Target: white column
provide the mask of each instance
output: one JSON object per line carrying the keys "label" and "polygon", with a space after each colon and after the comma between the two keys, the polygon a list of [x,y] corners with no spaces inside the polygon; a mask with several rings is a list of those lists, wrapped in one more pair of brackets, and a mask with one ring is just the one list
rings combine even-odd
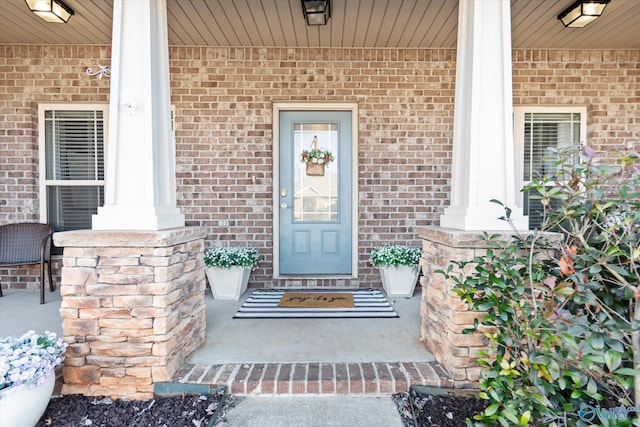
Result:
{"label": "white column", "polygon": [[456,84],[454,124],[451,206],[445,209],[440,221],[441,227],[463,230],[510,230],[508,223],[497,219],[505,213],[500,206],[489,202],[495,198],[512,209],[512,217],[518,229],[528,229],[528,219],[516,205],[512,113],[512,77],[510,0],[459,0]]}
{"label": "white column", "polygon": [[105,204],[93,218],[92,228],[96,230],[159,230],[184,226],[184,217],[176,206],[175,173],[175,151],[171,125],[167,21],[166,14],[166,0],[114,0],[109,124],[105,176]]}

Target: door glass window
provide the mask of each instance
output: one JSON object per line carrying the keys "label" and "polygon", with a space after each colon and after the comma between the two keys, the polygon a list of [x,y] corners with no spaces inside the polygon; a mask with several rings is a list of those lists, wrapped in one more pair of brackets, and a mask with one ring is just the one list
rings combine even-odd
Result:
{"label": "door glass window", "polygon": [[[293,172],[294,176],[293,222],[336,222],[338,218],[338,167],[340,160],[336,154],[338,150],[338,123],[293,123],[293,134],[295,157]],[[330,154],[328,158],[317,153],[327,154],[327,150]]]}

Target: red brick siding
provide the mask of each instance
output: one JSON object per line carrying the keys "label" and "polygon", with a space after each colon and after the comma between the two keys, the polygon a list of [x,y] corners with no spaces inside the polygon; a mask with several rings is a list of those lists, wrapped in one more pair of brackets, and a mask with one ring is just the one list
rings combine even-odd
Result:
{"label": "red brick siding", "polygon": [[[178,198],[190,224],[205,222],[211,229],[210,239],[248,240],[264,247],[267,258],[263,268],[251,276],[256,280],[268,280],[271,274],[272,204],[272,101],[279,100],[358,101],[359,119],[360,262],[363,284],[379,281],[377,273],[365,265],[371,246],[386,241],[417,242],[416,227],[434,223],[447,198],[455,72],[452,50],[321,49],[247,49],[171,48],[172,101],[179,112],[176,117],[178,164]],[[324,286],[337,283],[330,280],[319,280],[312,283],[298,282],[296,286]],[[217,227],[218,220],[229,220],[230,227]],[[250,179],[255,174],[256,184]]]}
{"label": "red brick siding", "polygon": [[640,131],[640,50],[604,50],[582,51],[540,50],[515,50],[513,57],[513,88],[515,105],[587,105],[588,143],[596,148],[611,147],[629,142],[635,132]]}
{"label": "red brick siding", "polygon": [[[210,240],[245,241],[259,247],[267,259],[252,276],[252,285],[272,284],[272,102],[290,100],[347,101],[359,103],[359,269],[361,286],[379,285],[378,273],[366,263],[372,246],[385,242],[405,242],[420,245],[416,228],[437,223],[440,214],[448,202],[454,105],[455,49],[324,49],[171,47],[170,54],[172,100],[175,110],[177,197],[189,225],[207,225]],[[44,102],[108,102],[109,80],[86,76],[85,68],[111,64],[109,46],[4,46],[0,46],[0,205],[0,223],[39,219],[37,124],[37,104]],[[625,143],[632,130],[639,130],[640,51],[593,51],[515,50],[514,55],[514,105],[572,104],[589,105],[589,140],[596,145]],[[294,284],[322,286],[358,284],[329,280]],[[218,227],[218,220],[229,220],[229,227]],[[0,269],[0,279],[11,273]]]}

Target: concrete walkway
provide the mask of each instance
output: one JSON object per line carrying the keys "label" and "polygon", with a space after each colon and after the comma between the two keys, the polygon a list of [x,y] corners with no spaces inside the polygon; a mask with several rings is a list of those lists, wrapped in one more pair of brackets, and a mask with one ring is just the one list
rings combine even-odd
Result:
{"label": "concrete walkway", "polygon": [[344,396],[301,396],[279,397],[253,396],[246,397],[234,408],[229,411],[226,416],[226,422],[220,425],[228,426],[249,427],[253,426],[260,427],[368,427],[376,426],[387,427],[401,427],[405,425],[390,397],[375,397],[346,395]]}

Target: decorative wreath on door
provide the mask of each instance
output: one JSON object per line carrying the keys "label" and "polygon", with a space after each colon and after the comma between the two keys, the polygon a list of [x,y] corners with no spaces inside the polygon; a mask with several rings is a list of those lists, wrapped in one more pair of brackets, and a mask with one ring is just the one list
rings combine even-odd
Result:
{"label": "decorative wreath on door", "polygon": [[309,176],[324,176],[324,168],[336,159],[330,151],[318,147],[318,143],[317,136],[314,137],[310,144],[311,148],[308,150],[304,150],[301,154],[301,161],[306,164],[306,174]]}

